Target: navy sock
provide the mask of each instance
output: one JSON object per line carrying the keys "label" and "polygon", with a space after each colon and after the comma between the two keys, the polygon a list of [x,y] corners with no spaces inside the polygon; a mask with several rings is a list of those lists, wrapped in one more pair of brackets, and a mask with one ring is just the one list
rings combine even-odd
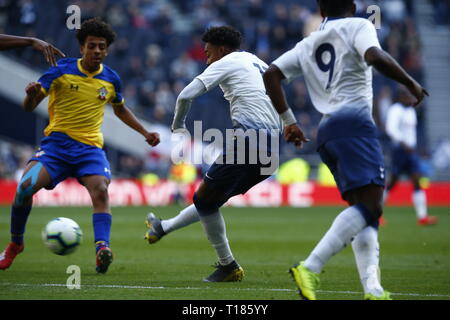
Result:
{"label": "navy sock", "polygon": [[33,206],[19,207],[12,206],[11,211],[11,224],[10,228],[11,236],[11,241],[19,245],[23,244],[24,235],[25,231],[26,223],[31,210]]}
{"label": "navy sock", "polygon": [[94,213],[92,217],[94,232],[94,239],[96,246],[96,251],[103,246],[109,246],[110,238],[110,233],[112,222],[112,215],[108,213]]}

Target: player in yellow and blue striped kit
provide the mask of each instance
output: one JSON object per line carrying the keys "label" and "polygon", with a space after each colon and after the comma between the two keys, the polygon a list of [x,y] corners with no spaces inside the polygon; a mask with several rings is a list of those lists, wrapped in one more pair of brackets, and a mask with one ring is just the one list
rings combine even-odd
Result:
{"label": "player in yellow and blue striped kit", "polygon": [[46,137],[42,140],[40,148],[30,160],[18,185],[14,202],[11,211],[11,242],[0,256],[0,269],[5,269],[9,267],[18,253],[22,252],[24,248],[23,240],[26,222],[32,207],[32,196],[42,188],[52,189],[60,182],[69,177],[75,177],[88,191],[91,197],[94,211],[93,218],[94,236],[96,244],[96,271],[100,273],[106,272],[113,258],[109,243],[112,218],[107,189],[111,179],[111,173],[109,163],[103,150],[103,136],[101,132],[105,105],[109,103],[113,106],[115,115],[133,129],[142,135],[151,146],[156,146],[159,142],[159,133],[148,132],[125,105],[121,93],[121,85],[119,76],[102,62],[108,53],[108,48],[115,38],[115,34],[110,26],[98,19],[91,19],[84,22],[77,33],[81,55],[80,59],[71,58],[58,61],[58,65],[50,68],[37,82],[30,83],[25,90],[27,94],[23,105],[26,112],[32,112],[45,97],[49,96],[48,110],[49,114],[49,123],[44,132]]}

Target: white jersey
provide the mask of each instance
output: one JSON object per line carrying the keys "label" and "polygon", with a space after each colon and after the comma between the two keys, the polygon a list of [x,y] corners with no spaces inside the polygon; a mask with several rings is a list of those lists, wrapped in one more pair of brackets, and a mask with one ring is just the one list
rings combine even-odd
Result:
{"label": "white jersey", "polygon": [[213,88],[219,85],[223,92],[225,99],[230,102],[230,113],[234,125],[240,125],[247,129],[281,129],[281,121],[266,92],[262,76],[262,73],[268,68],[267,64],[251,53],[245,52],[233,52],[208,66],[203,73],[196,77],[202,82],[208,91]]}
{"label": "white jersey", "polygon": [[415,149],[417,142],[417,117],[415,109],[413,107],[405,106],[399,103],[396,103],[389,108],[387,115],[386,128],[386,132],[391,139],[392,139],[394,143],[404,143],[409,147]]}
{"label": "white jersey", "polygon": [[330,19],[326,18],[321,25],[320,30],[316,31],[301,41],[291,50],[287,52],[273,62],[281,71],[288,81],[300,75],[304,75],[308,90],[315,108],[323,114],[329,114],[337,112],[344,107],[358,107],[365,106],[372,110],[372,101],[373,97],[371,68],[366,63],[364,59],[365,52],[372,47],[380,47],[374,25],[366,19],[360,18],[348,18]]}

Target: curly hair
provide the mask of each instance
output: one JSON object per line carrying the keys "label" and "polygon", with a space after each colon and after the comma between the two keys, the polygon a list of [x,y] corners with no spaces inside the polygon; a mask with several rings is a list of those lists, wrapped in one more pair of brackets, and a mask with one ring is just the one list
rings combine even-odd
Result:
{"label": "curly hair", "polygon": [[109,24],[106,23],[99,18],[94,18],[86,20],[82,23],[81,28],[77,31],[76,35],[80,45],[84,44],[87,37],[90,36],[105,38],[108,46],[114,42],[116,35]]}
{"label": "curly hair", "polygon": [[354,0],[317,0],[319,6],[322,10],[325,13],[329,16],[339,16],[344,14],[351,9],[352,5],[354,5]]}
{"label": "curly hair", "polygon": [[241,45],[242,37],[241,33],[235,29],[229,26],[221,26],[219,27],[212,27],[206,30],[202,37],[202,42],[213,44],[213,45],[224,46],[234,50],[238,49]]}

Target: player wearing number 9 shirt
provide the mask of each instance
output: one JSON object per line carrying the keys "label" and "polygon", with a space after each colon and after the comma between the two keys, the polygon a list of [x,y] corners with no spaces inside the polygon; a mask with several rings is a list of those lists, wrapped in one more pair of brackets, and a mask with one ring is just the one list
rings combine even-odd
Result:
{"label": "player wearing number 9 shirt", "polygon": [[[378,220],[382,213],[382,198],[385,181],[382,150],[376,136],[376,127],[372,117],[372,66],[385,75],[405,85],[416,98],[418,104],[427,92],[403,70],[393,58],[381,49],[374,25],[367,20],[353,17],[356,7],[353,0],[318,0],[323,20],[320,29],[301,41],[292,49],[274,61],[264,75],[265,86],[274,106],[283,117],[290,117],[291,112],[285,98],[281,83],[283,79],[291,80],[301,75],[305,77],[306,84],[315,108],[324,115],[318,129],[318,151],[322,160],[330,169],[333,174],[342,197],[350,205],[337,216],[330,228],[306,260],[295,265],[289,270],[303,299],[316,299],[316,290],[319,285],[319,274],[328,260],[351,242],[366,299],[390,299],[390,294],[381,287],[379,276]],[[294,117],[289,121],[285,121],[284,136],[286,140],[300,146],[306,140]]]}

